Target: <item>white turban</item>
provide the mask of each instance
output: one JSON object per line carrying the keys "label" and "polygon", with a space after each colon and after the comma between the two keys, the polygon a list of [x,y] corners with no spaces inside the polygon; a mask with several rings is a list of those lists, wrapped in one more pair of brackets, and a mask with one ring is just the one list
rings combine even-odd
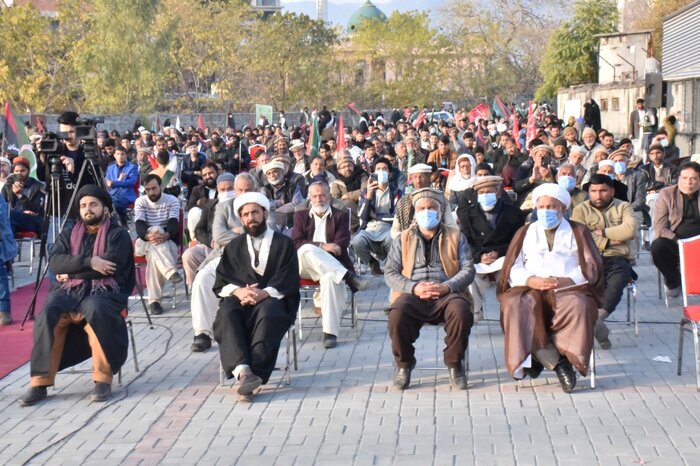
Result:
{"label": "white turban", "polygon": [[267,211],[269,212],[270,208],[270,203],[267,197],[260,193],[256,192],[248,192],[240,195],[235,198],[234,203],[234,212],[238,215],[241,208],[245,205],[251,203],[257,204]]}
{"label": "white turban", "polygon": [[432,167],[429,165],[421,163],[417,163],[419,164],[415,164],[408,169],[408,174],[428,173],[428,174],[432,172]]}
{"label": "white turban", "polygon": [[263,173],[267,173],[270,170],[274,169],[278,169],[284,172],[285,171],[285,167],[281,162],[273,161],[275,162],[270,162],[266,164],[262,167]]}
{"label": "white turban", "polygon": [[606,159],[599,161],[598,166],[599,168],[605,166],[609,166],[614,168],[615,163],[612,160]]}
{"label": "white turban", "polygon": [[559,200],[565,206],[565,210],[569,208],[571,201],[571,196],[567,190],[556,183],[544,183],[537,187],[532,192],[532,201],[533,205],[536,205],[539,198],[543,196],[548,196]]}

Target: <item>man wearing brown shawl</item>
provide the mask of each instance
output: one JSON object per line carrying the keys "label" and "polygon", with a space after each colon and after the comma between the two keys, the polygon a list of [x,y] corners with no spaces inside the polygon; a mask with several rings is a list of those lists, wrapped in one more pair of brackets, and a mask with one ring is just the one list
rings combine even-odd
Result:
{"label": "man wearing brown shawl", "polygon": [[533,204],[536,208],[537,221],[518,229],[509,247],[498,284],[497,294],[501,305],[501,325],[505,335],[505,359],[507,369],[515,379],[522,379],[526,374],[535,379],[544,368],[555,371],[565,392],[569,393],[575,388],[576,378],[573,368],[583,375],[587,375],[597,311],[601,304],[604,290],[602,262],[589,230],[576,222],[569,222],[563,216],[570,204],[569,193],[557,184],[549,183],[535,188],[532,193]]}
{"label": "man wearing brown shawl", "polygon": [[33,332],[34,342],[31,359],[31,388],[20,400],[21,406],[32,406],[47,396],[47,386],[53,385],[57,371],[77,364],[92,357],[94,388],[91,397],[92,401],[106,401],[111,395],[112,375],[117,373],[127,357],[128,338],[126,326],[122,314],[135,283],[132,242],[127,231],[110,220],[111,199],[107,193],[93,185],[85,185],[76,196],[80,212],[80,220],[73,229],[64,229],[53,246],[49,259],[50,270],[56,274],[57,283],[53,285],[41,312],[35,323]]}

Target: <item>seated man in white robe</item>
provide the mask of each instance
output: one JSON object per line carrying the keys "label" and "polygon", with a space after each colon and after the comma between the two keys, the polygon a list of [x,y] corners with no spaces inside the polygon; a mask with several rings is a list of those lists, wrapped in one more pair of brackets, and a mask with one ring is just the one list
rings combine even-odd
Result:
{"label": "seated man in white robe", "polygon": [[505,360],[508,371],[515,379],[522,379],[526,374],[535,379],[544,368],[555,371],[565,392],[570,393],[576,386],[575,367],[582,375],[586,376],[593,342],[593,333],[604,291],[602,260],[588,228],[575,222],[568,221],[563,217],[570,204],[569,192],[557,184],[548,183],[539,186],[532,191],[532,202],[536,209],[537,221],[519,229],[509,247],[498,284],[497,294],[501,307],[501,322],[505,337]]}

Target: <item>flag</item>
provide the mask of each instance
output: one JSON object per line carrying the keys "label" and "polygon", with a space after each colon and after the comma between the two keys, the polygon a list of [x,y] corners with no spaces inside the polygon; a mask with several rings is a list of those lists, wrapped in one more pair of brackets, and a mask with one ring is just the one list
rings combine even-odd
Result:
{"label": "flag", "polygon": [[37,132],[43,135],[45,131],[45,128],[41,119],[38,115],[35,117],[36,121]]}
{"label": "flag", "polygon": [[180,116],[178,115],[176,119],[176,121],[175,126],[178,132],[181,131],[181,125]]}
{"label": "flag", "polygon": [[489,107],[485,103],[481,103],[475,107],[468,113],[468,117],[470,121],[476,123],[478,120],[485,119],[487,120],[489,115]]}
{"label": "flag", "polygon": [[162,127],[159,114],[156,114],[155,123],[155,124],[154,128],[157,133],[163,133],[163,127]]}
{"label": "flag", "polygon": [[16,115],[12,108],[10,102],[6,102],[4,108],[4,118],[5,122],[4,129],[4,135],[2,152],[8,151],[14,155],[18,155],[21,147],[26,144],[30,144],[30,142],[22,121]]}
{"label": "flag", "polygon": [[532,140],[536,137],[536,120],[535,116],[533,112],[532,101],[530,100],[528,108],[528,117],[526,129],[526,146]]}
{"label": "flag", "polygon": [[256,104],[256,124],[260,124],[261,117],[265,117],[270,125],[273,121],[273,107],[269,105]]}
{"label": "flag", "polygon": [[342,154],[346,147],[345,138],[345,131],[344,122],[342,114],[339,117],[339,126],[337,134],[336,143],[336,154]]}
{"label": "flag", "polygon": [[496,96],[493,102],[492,107],[494,115],[508,119],[510,118],[510,113],[506,107],[501,100],[500,97]]}
{"label": "flag", "polygon": [[519,122],[519,118],[516,112],[511,115],[512,123],[512,132],[513,136],[515,139],[518,149],[522,148],[521,147]]}
{"label": "flag", "polygon": [[307,147],[307,154],[309,154],[309,157],[313,157],[319,155],[320,142],[320,138],[318,116],[313,119],[312,125],[310,131],[309,139]]}
{"label": "flag", "polygon": [[170,157],[170,159],[166,167],[166,170],[163,176],[161,186],[163,189],[167,187],[172,178],[178,174],[178,157],[174,155]]}
{"label": "flag", "polygon": [[360,116],[361,113],[356,109],[355,104],[356,103],[352,102],[348,104],[347,107],[349,109],[358,116]]}
{"label": "flag", "polygon": [[204,131],[206,126],[203,118],[201,114],[199,114],[197,120],[197,126],[198,130],[203,131]]}
{"label": "flag", "polygon": [[415,119],[412,124],[413,127],[417,129],[427,118],[427,116],[424,109],[417,114]]}
{"label": "flag", "polygon": [[249,147],[248,151],[250,156],[251,161],[249,166],[253,168],[257,167],[257,160],[256,160],[258,155],[266,150],[266,146],[262,144],[254,144]]}

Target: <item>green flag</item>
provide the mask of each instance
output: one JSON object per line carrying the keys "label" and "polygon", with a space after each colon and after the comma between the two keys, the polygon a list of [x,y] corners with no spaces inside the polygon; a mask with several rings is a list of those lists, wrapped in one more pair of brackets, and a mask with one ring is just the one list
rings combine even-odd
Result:
{"label": "green flag", "polygon": [[35,155],[24,126],[22,120],[18,118],[14,111],[10,102],[6,102],[4,108],[4,133],[3,146],[0,153],[7,151],[15,155],[20,155],[26,158],[30,163],[30,176],[36,179],[36,168],[37,164]]}
{"label": "green flag", "polygon": [[320,141],[319,122],[318,117],[315,117],[312,123],[307,150],[309,157],[319,156]]}

